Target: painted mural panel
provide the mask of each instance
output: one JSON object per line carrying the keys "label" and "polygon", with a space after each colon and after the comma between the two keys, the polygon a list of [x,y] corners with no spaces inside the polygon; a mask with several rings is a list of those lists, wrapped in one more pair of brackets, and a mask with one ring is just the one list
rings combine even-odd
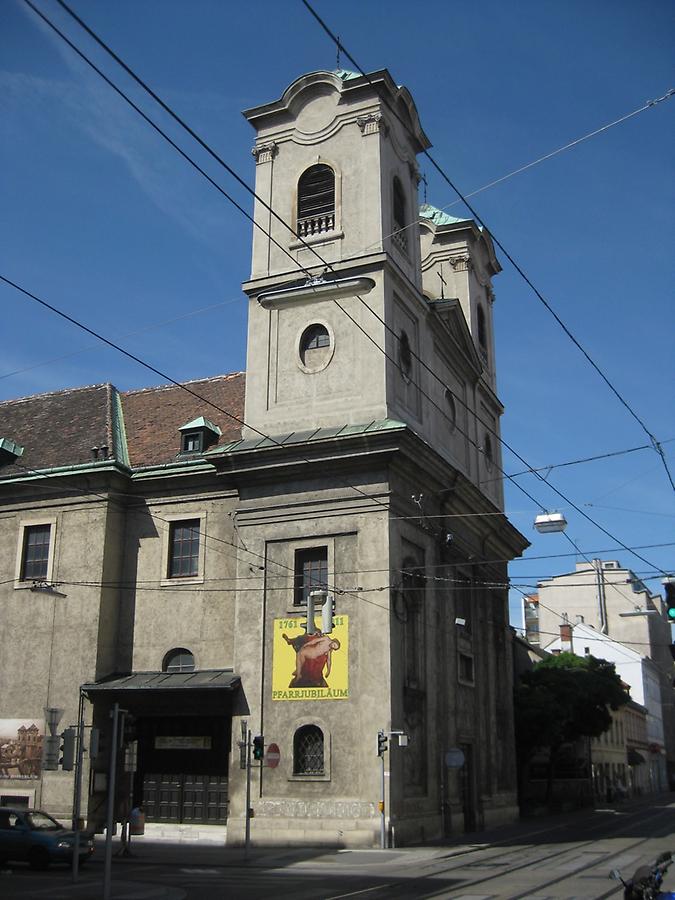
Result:
{"label": "painted mural panel", "polygon": [[[335,616],[331,634],[323,634],[318,630],[314,635],[307,635],[303,620],[296,618],[274,620],[272,700],[332,700],[349,698],[348,665],[348,616]],[[316,628],[320,629],[321,619],[316,618]]]}
{"label": "painted mural panel", "polygon": [[43,720],[21,719],[0,719],[0,779],[24,779],[39,778],[41,770],[42,750],[44,731],[44,724]]}

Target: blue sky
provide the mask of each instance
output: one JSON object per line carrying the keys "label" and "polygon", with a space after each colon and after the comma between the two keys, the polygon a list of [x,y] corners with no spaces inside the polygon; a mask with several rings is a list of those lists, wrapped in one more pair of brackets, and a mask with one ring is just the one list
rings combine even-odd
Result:
{"label": "blue sky", "polygon": [[[5,0],[0,6],[0,179],[0,272],[178,379],[191,379],[245,368],[246,307],[239,283],[248,277],[251,225],[168,146],[18,0]],[[633,110],[671,89],[675,10],[670,2],[607,0],[468,4],[434,0],[423,4],[315,0],[316,8],[367,72],[385,67],[413,93],[434,156],[464,193],[469,192]],[[515,258],[662,445],[675,473],[673,246],[675,197],[672,165],[675,97],[471,199],[484,221]],[[335,68],[335,49],[298,0],[238,4],[207,0],[73,0],[73,8],[248,181],[253,179],[252,130],[240,110],[278,98],[289,83],[305,71]],[[506,407],[502,437],[534,467],[645,445],[649,439],[503,258],[504,270],[494,282],[499,394]],[[547,509],[561,509],[569,521],[568,533],[587,555],[621,559],[658,591],[660,570],[674,570],[675,496],[654,450],[553,470],[548,479],[597,524],[588,521],[532,474],[515,479]],[[0,284],[3,317],[0,400],[107,380],[124,389],[156,384],[157,378]],[[505,484],[509,517],[533,543],[525,559],[511,565],[511,580],[524,587],[574,566],[573,548],[562,535],[537,536],[531,525],[538,508],[511,481]],[[250,211],[250,198],[160,112],[52,0],[34,2]],[[428,201],[463,216],[463,206],[423,159],[419,161],[428,181]],[[639,551],[643,559],[617,547],[598,524],[630,548],[667,543]],[[524,466],[504,449],[504,471],[519,472]]]}

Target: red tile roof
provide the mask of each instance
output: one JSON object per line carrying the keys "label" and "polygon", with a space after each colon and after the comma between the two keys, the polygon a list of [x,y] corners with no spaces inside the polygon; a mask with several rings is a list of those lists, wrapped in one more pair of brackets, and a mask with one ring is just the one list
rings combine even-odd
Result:
{"label": "red tile roof", "polygon": [[41,469],[88,463],[92,461],[92,447],[107,446],[112,454],[111,409],[113,389],[108,383],[33,396],[0,403],[0,437],[9,438],[24,447],[24,452],[14,465],[2,467],[0,476],[25,474],[25,469]]}
{"label": "red tile roof", "polygon": [[174,461],[180,450],[180,427],[201,415],[220,427],[222,434],[216,446],[241,438],[241,424],[226,414],[231,413],[242,421],[244,415],[245,373],[235,373],[184,383],[189,392],[173,385],[121,393],[128,450],[132,467],[160,464]]}
{"label": "red tile roof", "polygon": [[1,467],[0,477],[26,474],[26,469],[37,470],[91,463],[94,459],[92,448],[108,447],[108,456],[117,455],[118,461],[125,462],[114,438],[119,396],[130,464],[133,468],[174,462],[181,449],[180,427],[202,415],[220,427],[222,433],[216,446],[241,438],[241,425],[227,413],[244,420],[245,373],[235,373],[184,383],[188,390],[172,385],[120,393],[110,384],[90,386],[34,396],[0,403],[0,437],[8,438],[24,447],[24,453],[14,464]]}

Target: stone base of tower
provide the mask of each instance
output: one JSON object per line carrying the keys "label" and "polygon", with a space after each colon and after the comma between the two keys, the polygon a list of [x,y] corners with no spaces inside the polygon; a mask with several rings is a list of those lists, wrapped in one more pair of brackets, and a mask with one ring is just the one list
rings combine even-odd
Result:
{"label": "stone base of tower", "polygon": [[[316,818],[309,816],[290,816],[280,815],[264,816],[257,813],[251,820],[251,845],[261,847],[267,846],[290,847],[298,846],[354,849],[380,847],[380,827],[379,818]],[[227,845],[231,847],[242,847],[245,843],[245,819],[237,817],[229,817],[227,829]]]}

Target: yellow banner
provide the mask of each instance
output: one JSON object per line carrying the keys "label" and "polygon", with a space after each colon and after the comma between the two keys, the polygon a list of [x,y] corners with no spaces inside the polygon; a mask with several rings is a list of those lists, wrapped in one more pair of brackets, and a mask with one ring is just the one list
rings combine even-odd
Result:
{"label": "yellow banner", "polygon": [[348,616],[335,616],[333,622],[333,630],[325,635],[320,632],[321,620],[318,616],[315,622],[317,632],[308,636],[305,629],[305,620],[298,618],[278,619],[274,620],[272,700],[329,700],[349,698],[348,674]]}

